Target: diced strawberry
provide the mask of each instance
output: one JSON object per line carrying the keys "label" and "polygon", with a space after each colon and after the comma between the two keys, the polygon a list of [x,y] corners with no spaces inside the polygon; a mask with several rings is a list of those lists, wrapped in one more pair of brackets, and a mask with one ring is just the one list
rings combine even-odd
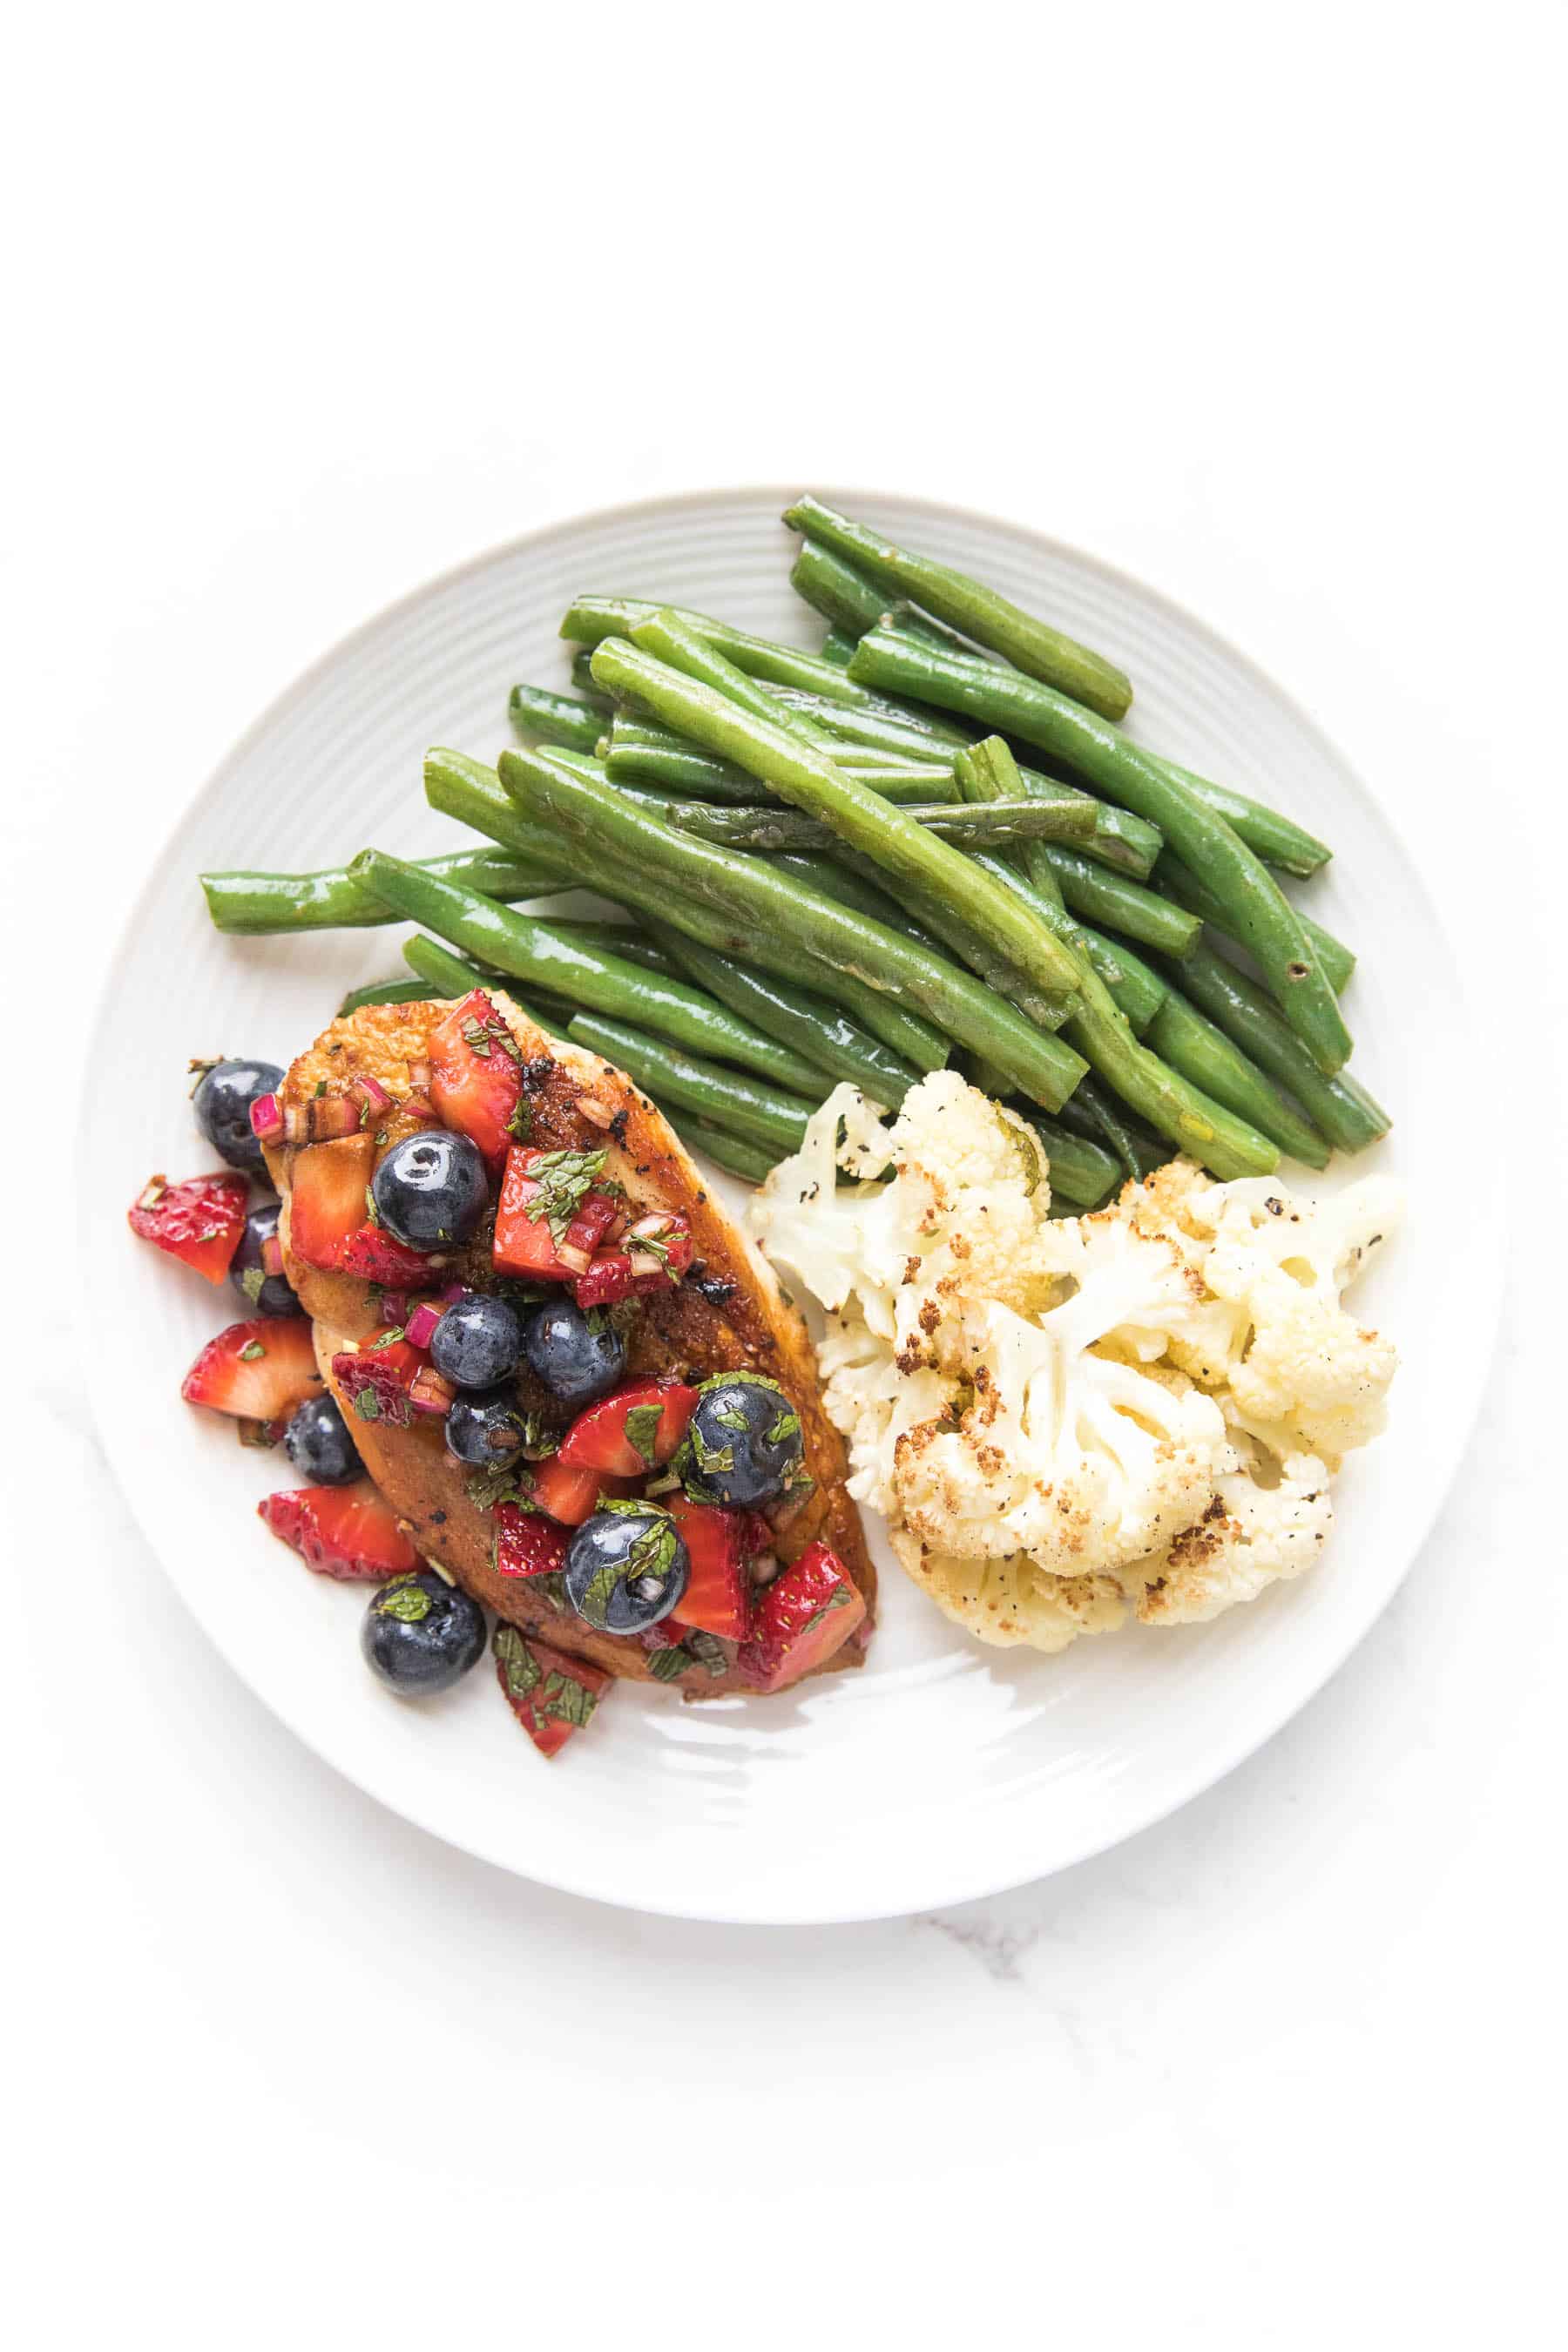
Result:
{"label": "diced strawberry", "polygon": [[831,1656],[854,1634],[866,1617],[864,1598],[834,1551],[818,1540],[758,1593],[754,1602],[754,1631],[739,1653],[736,1666],[760,1691],[775,1691],[795,1681]]}
{"label": "diced strawberry", "polygon": [[127,1214],[133,1233],[188,1265],[214,1285],[222,1285],[245,1229],[247,1211],[247,1184],[242,1174],[219,1172],[170,1185],[161,1174],[150,1179]]}
{"label": "diced strawberry", "polygon": [[498,1626],[493,1639],[499,1682],[510,1706],[542,1756],[555,1756],[574,1731],[586,1725],[613,1677],[578,1658],[569,1656],[505,1622]]}
{"label": "diced strawberry", "polygon": [[624,1249],[598,1252],[589,1267],[571,1284],[575,1303],[585,1311],[594,1307],[616,1305],[630,1297],[672,1286],[665,1274],[641,1275],[635,1273],[630,1256]]}
{"label": "diced strawberry", "polygon": [[432,1069],[430,1095],[444,1125],[471,1138],[494,1171],[499,1170],[510,1149],[509,1127],[521,1097],[521,1053],[509,1026],[483,991],[476,989],[456,1004],[429,1040],[428,1055]]}
{"label": "diced strawberry", "polygon": [[293,1161],[289,1182],[289,1248],[301,1262],[324,1271],[337,1268],[344,1245],[366,1222],[366,1195],[374,1163],[375,1146],[373,1135],[362,1133],[301,1149]]}
{"label": "diced strawberry", "polygon": [[309,1487],[273,1494],[258,1506],[258,1513],[272,1532],[292,1547],[312,1569],[340,1580],[378,1580],[418,1568],[420,1556],[370,1479],[346,1486]]}
{"label": "diced strawberry", "polygon": [[[556,1152],[514,1144],[508,1152],[496,1219],[492,1257],[498,1271],[525,1278],[565,1280],[584,1271],[588,1251],[580,1251],[567,1238],[571,1218],[562,1238],[568,1255],[555,1244],[546,1214],[529,1215],[531,1206],[539,1203],[548,1183],[556,1199],[562,1198],[562,1177],[574,1164],[582,1174],[585,1162],[602,1167],[604,1155]],[[573,1209],[573,1218],[584,1213],[592,1193],[587,1192]],[[531,1171],[542,1164],[543,1182]]]}
{"label": "diced strawberry", "polygon": [[268,1422],[287,1417],[297,1404],[321,1390],[310,1323],[301,1318],[262,1318],[233,1323],[206,1344],[183,1382],[181,1394],[186,1402],[250,1422]]}
{"label": "diced strawberry", "polygon": [[410,1393],[414,1379],[425,1362],[424,1357],[401,1339],[386,1344],[372,1344],[356,1350],[343,1350],[332,1357],[332,1376],[345,1393],[352,1411],[362,1420],[405,1428],[415,1420],[415,1408]]}
{"label": "diced strawberry", "polygon": [[564,1464],[632,1478],[668,1462],[679,1444],[698,1399],[698,1391],[677,1381],[645,1380],[627,1382],[589,1406],[576,1418],[561,1446],[559,1459]]}
{"label": "diced strawberry", "polygon": [[688,1219],[677,1213],[662,1211],[647,1214],[631,1225],[624,1240],[635,1275],[661,1276],[672,1283],[691,1265],[693,1255],[693,1241]]}
{"label": "diced strawberry", "polygon": [[440,1278],[438,1262],[407,1247],[381,1227],[364,1221],[341,1245],[336,1263],[336,1270],[383,1285],[415,1286]]}
{"label": "diced strawberry", "polygon": [[566,1248],[579,1250],[589,1258],[626,1224],[626,1213],[621,1203],[609,1194],[600,1192],[589,1192],[566,1228],[564,1242]]}
{"label": "diced strawberry", "polygon": [[558,1454],[543,1461],[527,1465],[531,1498],[550,1517],[565,1526],[579,1526],[594,1514],[602,1495],[616,1499],[630,1492],[637,1481],[607,1475],[595,1467],[572,1466]]}
{"label": "diced strawberry", "polygon": [[568,1539],[555,1520],[505,1502],[496,1505],[493,1514],[493,1560],[497,1573],[505,1576],[525,1577],[563,1570]]}
{"label": "diced strawberry", "polygon": [[752,1617],[752,1584],[745,1564],[748,1513],[697,1502],[679,1492],[664,1498],[689,1556],[689,1581],[677,1609],[681,1623],[734,1642],[745,1641]]}

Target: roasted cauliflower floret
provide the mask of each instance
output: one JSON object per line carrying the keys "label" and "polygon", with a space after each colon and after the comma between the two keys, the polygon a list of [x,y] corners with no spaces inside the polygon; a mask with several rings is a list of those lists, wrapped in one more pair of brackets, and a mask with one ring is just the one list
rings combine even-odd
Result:
{"label": "roasted cauliflower floret", "polygon": [[[803,1150],[773,1171],[752,1211],[763,1244],[807,1284],[833,1317],[819,1353],[827,1413],[849,1440],[852,1494],[885,1512],[901,1563],[948,1614],[986,1641],[1059,1650],[1080,1633],[1113,1630],[1131,1610],[1147,1623],[1199,1622],[1310,1565],[1331,1525],[1328,1476],[1342,1453],[1381,1428],[1394,1350],[1343,1311],[1341,1293],[1399,1217],[1398,1188],[1372,1179],[1314,1209],[1273,1180],[1221,1184],[1177,1160],[1089,1217],[1048,1219],[1048,1178],[1034,1132],[949,1071],[916,1086],[889,1126],[851,1088],[839,1088],[810,1123]],[[836,1185],[838,1165],[861,1181]]]}

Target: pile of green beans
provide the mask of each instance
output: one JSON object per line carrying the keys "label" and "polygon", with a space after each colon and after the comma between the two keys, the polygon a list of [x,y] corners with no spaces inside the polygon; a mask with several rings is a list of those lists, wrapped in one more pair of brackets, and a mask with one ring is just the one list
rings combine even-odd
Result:
{"label": "pile of green beans", "polygon": [[[350,992],[343,1011],[498,985],[522,993],[544,1028],[614,1062],[666,1109],[687,1141],[743,1181],[759,1181],[835,1084],[852,1083],[886,1110],[949,1058],[1032,1121],[1047,1148],[1058,1205],[1084,1213],[1182,1149],[1222,1178],[1270,1172],[1282,1153],[1313,1169],[1387,1132],[1388,1116],[1344,1066],[1351,1042],[1338,999],[1355,968],[1352,951],[1287,898],[1276,876],[1311,877],[1330,847],[1278,810],[1192,772],[1121,731],[1133,688],[1114,661],[978,581],[804,496],[784,516],[800,541],[790,581],[829,633],[816,653],[651,600],[581,595],[564,614],[572,690],[518,683],[509,698],[517,747],[492,766],[442,747],[426,756],[426,800],[482,841],[415,861],[368,849],[343,867],[307,874],[216,872],[200,877],[215,926],[239,934],[414,922],[403,975]],[[547,902],[576,888],[611,901],[616,920],[553,911]]]}

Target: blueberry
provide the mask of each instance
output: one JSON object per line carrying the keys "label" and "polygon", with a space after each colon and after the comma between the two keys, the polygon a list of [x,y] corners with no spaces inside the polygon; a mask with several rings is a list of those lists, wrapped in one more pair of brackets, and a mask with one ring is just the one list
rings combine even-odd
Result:
{"label": "blueberry", "polygon": [[276,1235],[281,1206],[276,1200],[261,1203],[250,1212],[237,1249],[230,1265],[230,1281],[247,1303],[249,1313],[280,1317],[304,1314],[304,1309],[284,1275],[266,1273],[263,1263],[263,1245]]}
{"label": "blueberry", "polygon": [[685,1591],[689,1570],[689,1553],[669,1515],[648,1505],[599,1510],[575,1531],[566,1554],[565,1590],[574,1610],[595,1629],[619,1634],[641,1633],[675,1610]]}
{"label": "blueberry", "polygon": [[486,1390],[509,1377],[517,1369],[522,1344],[518,1315],[510,1305],[496,1296],[474,1295],[454,1302],[442,1317],[430,1339],[430,1354],[436,1370],[448,1381],[461,1389]]}
{"label": "blueberry", "polygon": [[775,1499],[800,1478],[804,1449],[801,1421],[781,1388],[763,1376],[738,1372],[719,1375],[703,1383],[679,1458],[682,1479],[693,1495],[738,1507],[756,1507]]}
{"label": "blueberry", "polygon": [[445,1416],[446,1444],[458,1460],[475,1467],[489,1468],[507,1467],[520,1456],[527,1433],[513,1395],[505,1389],[484,1395],[458,1396]]}
{"label": "blueberry", "polygon": [[606,1315],[597,1310],[587,1316],[564,1295],[536,1308],[523,1327],[522,1344],[532,1370],[555,1396],[569,1403],[584,1403],[608,1391],[622,1377],[626,1360],[625,1341]]}
{"label": "blueberry", "polygon": [[363,1466],[342,1414],[333,1397],[323,1394],[300,1403],[289,1421],[283,1438],[291,1465],[311,1485],[347,1485],[363,1475]]}
{"label": "blueberry", "polygon": [[371,1189],[375,1210],[387,1232],[407,1247],[426,1252],[466,1243],[472,1235],[488,1201],[488,1182],[484,1160],[476,1145],[468,1137],[444,1130],[428,1130],[403,1139],[385,1154],[374,1171]]}
{"label": "blueberry", "polygon": [[260,1144],[250,1127],[251,1104],[283,1086],[285,1072],[278,1065],[246,1059],[221,1060],[204,1075],[193,1095],[194,1110],[204,1135],[230,1166],[264,1178],[266,1171]]}
{"label": "blueberry", "polygon": [[486,1645],[486,1622],[482,1610],[466,1594],[431,1570],[400,1576],[374,1594],[362,1624],[361,1647],[368,1664],[387,1687],[402,1696],[425,1696],[449,1688],[476,1664]]}

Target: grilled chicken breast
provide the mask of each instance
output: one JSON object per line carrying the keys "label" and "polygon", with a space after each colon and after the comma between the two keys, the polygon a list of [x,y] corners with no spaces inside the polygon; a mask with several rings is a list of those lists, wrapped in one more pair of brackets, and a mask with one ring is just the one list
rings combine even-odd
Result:
{"label": "grilled chicken breast", "polygon": [[[696,1382],[717,1371],[747,1369],[775,1380],[800,1417],[811,1491],[774,1519],[774,1549],[786,1564],[817,1538],[831,1546],[868,1602],[865,1626],[817,1672],[860,1664],[875,1600],[875,1576],[857,1508],[845,1491],[845,1449],[822,1409],[813,1349],[803,1321],[766,1262],[719,1202],[665,1118],[611,1064],[541,1031],[503,992],[489,990],[490,1002],[506,1021],[529,1069],[533,1143],[549,1150],[607,1149],[606,1174],[625,1187],[639,1215],[659,1209],[679,1212],[692,1229],[696,1264],[679,1286],[640,1298],[627,1339],[626,1377],[670,1374]],[[290,1174],[304,1146],[269,1145],[266,1156],[283,1204],[280,1230],[288,1275],[314,1325],[318,1360],[348,1420],[367,1470],[422,1551],[500,1618],[619,1677],[650,1680],[652,1650],[641,1638],[596,1632],[534,1578],[499,1575],[493,1560],[491,1517],[468,1493],[473,1474],[448,1454],[438,1419],[400,1427],[357,1418],[332,1371],[332,1360],[384,1332],[375,1294],[365,1281],[307,1265],[290,1249]],[[332,1024],[290,1067],[280,1095],[286,1109],[342,1090],[358,1075],[374,1079],[400,1102],[414,1091],[409,1068],[424,1060],[428,1035],[452,1009],[443,1003],[368,1006]],[[678,1679],[687,1696],[704,1697],[754,1688],[739,1675],[694,1667]],[[561,1428],[574,1416],[523,1369],[519,1380],[521,1404]],[[491,1270],[484,1230],[468,1253],[442,1272],[484,1287]],[[392,1112],[377,1122],[389,1145],[410,1128]]]}

